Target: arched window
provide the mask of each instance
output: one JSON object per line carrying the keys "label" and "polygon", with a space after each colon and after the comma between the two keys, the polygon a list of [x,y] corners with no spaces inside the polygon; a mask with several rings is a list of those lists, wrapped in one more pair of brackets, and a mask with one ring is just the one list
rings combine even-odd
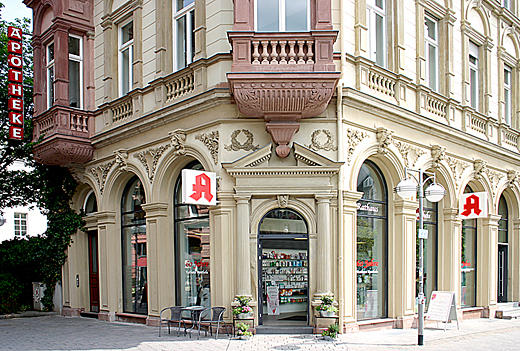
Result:
{"label": "arched window", "polygon": [[497,296],[498,302],[507,302],[508,298],[507,294],[508,288],[508,239],[509,235],[508,230],[509,226],[508,209],[507,203],[503,195],[499,199],[498,213],[501,217],[498,223],[499,224],[498,231],[498,285]]}
{"label": "arched window", "polygon": [[[210,296],[210,238],[209,207],[200,205],[188,205],[182,204],[182,179],[180,174],[175,185],[174,204],[175,250],[176,264],[176,304],[182,306],[186,306],[201,305],[207,307],[211,307]],[[187,165],[185,169],[203,170],[202,165],[196,161]]]}
{"label": "arched window", "polygon": [[[463,307],[476,306],[477,262],[477,219],[468,219],[466,220],[462,220],[462,237],[461,260],[461,303]],[[473,193],[472,189],[467,185],[463,193]]]}
{"label": "arched window", "polygon": [[95,193],[91,190],[86,197],[86,198],[83,209],[86,215],[91,214],[97,212],[97,202],[96,198]]}
{"label": "arched window", "polygon": [[306,221],[296,211],[285,208],[278,208],[268,212],[261,221],[259,229],[259,234],[262,235],[278,234],[287,235],[303,235],[307,236],[308,233]]}
{"label": "arched window", "polygon": [[386,317],[387,313],[387,217],[387,191],[384,179],[379,169],[371,161],[366,161],[362,166],[358,176],[357,191],[364,193],[357,205],[357,311],[357,319],[362,320]]}
{"label": "arched window", "polygon": [[143,186],[139,178],[133,177],[128,183],[123,193],[121,207],[122,258],[123,270],[123,308],[124,312],[143,314],[147,314],[148,310],[147,301],[147,245],[145,213],[141,205],[145,203],[145,195]]}

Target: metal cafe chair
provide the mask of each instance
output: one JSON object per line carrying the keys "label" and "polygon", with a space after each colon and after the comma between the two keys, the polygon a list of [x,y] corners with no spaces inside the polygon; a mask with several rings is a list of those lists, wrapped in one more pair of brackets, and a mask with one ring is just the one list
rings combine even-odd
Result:
{"label": "metal cafe chair", "polygon": [[[167,307],[161,310],[160,314],[159,337],[161,336],[161,328],[164,324],[168,326],[168,334],[170,334],[170,326],[174,324],[174,323],[178,323],[177,328],[177,335],[179,334],[182,322],[184,325],[184,322],[181,315],[184,308],[183,306],[177,306],[173,307]],[[168,316],[168,310],[169,312],[169,319]],[[163,317],[163,313],[166,315]]]}
{"label": "metal cafe chair", "polygon": [[210,308],[205,308],[200,314],[198,324],[198,338],[200,338],[200,331],[201,325],[208,327],[205,330],[206,337],[208,329],[210,330],[210,335],[212,335],[212,328],[215,323],[217,326],[215,338],[216,339],[218,338],[219,328],[220,328],[220,324],[224,322],[223,317],[224,313],[226,309],[225,307],[214,307]]}

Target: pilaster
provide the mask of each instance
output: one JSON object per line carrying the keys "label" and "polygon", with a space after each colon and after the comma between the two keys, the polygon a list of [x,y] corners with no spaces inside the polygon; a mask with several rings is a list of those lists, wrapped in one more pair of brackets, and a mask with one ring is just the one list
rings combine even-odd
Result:
{"label": "pilaster", "polygon": [[320,273],[317,277],[317,296],[330,295],[332,292],[332,278],[331,274],[332,260],[333,257],[331,244],[332,238],[330,219],[330,207],[331,195],[316,195],[317,207],[317,257],[319,257]]}
{"label": "pilaster", "polygon": [[250,195],[236,195],[235,200],[237,204],[236,220],[237,226],[236,251],[235,250],[236,264],[236,295],[247,296],[251,296],[251,282],[250,265],[248,264],[250,261],[250,254],[249,241],[250,227],[249,229],[250,220],[249,207]]}
{"label": "pilaster", "polygon": [[458,208],[444,208],[443,213],[444,221],[438,225],[443,226],[443,230],[439,230],[438,241],[438,289],[442,291],[451,291],[455,292],[457,306],[459,309],[461,302],[460,290],[461,272],[461,231],[462,223],[458,213]]}
{"label": "pilaster", "polygon": [[119,231],[116,231],[116,213],[111,211],[103,211],[97,213],[98,219],[98,234],[99,256],[99,276],[100,298],[100,313],[105,316],[99,319],[111,320],[115,320],[115,312],[119,311],[118,307],[118,299],[121,295],[121,237]]}
{"label": "pilaster", "polygon": [[496,310],[497,298],[497,268],[498,234],[498,222],[501,216],[492,214],[487,218],[481,219],[481,232],[477,234],[477,306],[481,306],[487,309],[486,317],[494,316],[493,310]]}
{"label": "pilaster", "polygon": [[512,229],[509,235],[510,254],[509,255],[509,267],[510,271],[509,275],[510,279],[510,289],[511,293],[509,296],[512,301],[520,301],[520,220],[518,219],[513,221],[512,225]]}

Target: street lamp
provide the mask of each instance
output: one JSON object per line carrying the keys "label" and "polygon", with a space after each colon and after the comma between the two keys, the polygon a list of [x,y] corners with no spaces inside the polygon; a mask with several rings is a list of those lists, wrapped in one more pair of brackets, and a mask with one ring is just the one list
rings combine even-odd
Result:
{"label": "street lamp", "polygon": [[[425,196],[429,202],[439,202],[445,196],[445,189],[439,184],[435,182],[435,173],[425,172],[423,169],[417,170],[405,168],[405,179],[401,180],[394,190],[402,199],[409,199],[416,194],[419,201],[419,232],[423,230],[423,202]],[[418,309],[418,345],[424,345],[424,308],[425,304],[424,289],[424,275],[423,271],[424,265],[424,253],[423,244],[424,236],[419,233],[419,291],[418,296],[419,300]],[[434,182],[424,190],[425,183],[430,180]],[[412,174],[408,177],[408,173],[415,173],[417,177]],[[426,174],[426,179],[423,178]]]}

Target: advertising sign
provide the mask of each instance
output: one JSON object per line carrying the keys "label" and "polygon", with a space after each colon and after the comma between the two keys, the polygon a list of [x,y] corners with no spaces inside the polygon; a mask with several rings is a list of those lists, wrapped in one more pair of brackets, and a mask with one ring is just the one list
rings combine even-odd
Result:
{"label": "advertising sign", "polygon": [[201,205],[216,205],[216,173],[212,172],[200,171],[188,169],[184,169],[182,172],[182,203],[186,204]]}
{"label": "advertising sign", "polygon": [[22,31],[19,27],[8,26],[8,100],[9,130],[9,138],[15,140],[22,140],[24,133],[24,122],[23,113],[24,109],[23,102],[23,77],[22,36]]}
{"label": "advertising sign", "polygon": [[279,290],[278,285],[267,286],[267,303],[268,315],[279,315]]}
{"label": "advertising sign", "polygon": [[428,320],[441,322],[446,323],[444,328],[446,331],[446,326],[448,322],[453,320],[457,321],[457,328],[459,328],[459,321],[456,309],[455,302],[455,293],[451,291],[432,291],[427,313],[425,319]]}
{"label": "advertising sign", "polygon": [[459,213],[462,219],[466,219],[483,218],[488,216],[488,198],[486,192],[478,192],[476,193],[468,193],[462,194],[459,205]]}

